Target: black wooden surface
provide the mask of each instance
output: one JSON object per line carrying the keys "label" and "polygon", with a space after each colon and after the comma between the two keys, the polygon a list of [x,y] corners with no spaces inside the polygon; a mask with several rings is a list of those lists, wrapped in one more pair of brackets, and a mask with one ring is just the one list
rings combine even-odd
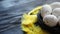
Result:
{"label": "black wooden surface", "polygon": [[23,13],[27,13],[28,12],[34,8],[41,5],[48,3],[55,2],[56,1],[60,1],[58,0],[0,0],[0,34],[23,34],[23,33],[20,26],[20,18],[22,17]]}

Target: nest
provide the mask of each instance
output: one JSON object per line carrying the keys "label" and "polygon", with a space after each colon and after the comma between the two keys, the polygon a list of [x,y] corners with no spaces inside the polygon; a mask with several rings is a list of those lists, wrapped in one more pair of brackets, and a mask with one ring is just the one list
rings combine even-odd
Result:
{"label": "nest", "polygon": [[37,14],[38,18],[38,24],[42,29],[47,31],[52,34],[59,34],[60,32],[60,25],[59,27],[57,23],[57,26],[51,27],[48,26],[44,24],[43,19],[41,15],[42,14]]}

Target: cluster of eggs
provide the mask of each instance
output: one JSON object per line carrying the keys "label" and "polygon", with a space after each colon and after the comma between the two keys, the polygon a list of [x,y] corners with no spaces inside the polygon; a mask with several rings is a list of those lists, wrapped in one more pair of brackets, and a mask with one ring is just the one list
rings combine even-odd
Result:
{"label": "cluster of eggs", "polygon": [[43,18],[44,24],[46,24],[48,26],[53,27],[57,25],[58,23],[60,26],[60,2],[55,2],[48,5],[48,4],[43,5],[41,11],[41,15]]}

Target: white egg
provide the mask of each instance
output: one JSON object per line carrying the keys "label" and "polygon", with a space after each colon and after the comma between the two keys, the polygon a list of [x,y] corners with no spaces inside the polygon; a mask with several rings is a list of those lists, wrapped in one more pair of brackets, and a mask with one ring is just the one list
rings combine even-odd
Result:
{"label": "white egg", "polygon": [[52,15],[47,15],[43,18],[44,24],[46,24],[48,26],[53,27],[57,25],[58,20],[56,16]]}
{"label": "white egg", "polygon": [[60,17],[60,8],[55,8],[52,12],[52,14],[58,17],[59,15]]}
{"label": "white egg", "polygon": [[53,9],[56,8],[60,8],[60,2],[55,2],[50,4]]}
{"label": "white egg", "polygon": [[43,18],[46,14],[47,15],[51,14],[52,10],[51,6],[46,4],[47,5],[44,5],[42,6],[41,15]]}

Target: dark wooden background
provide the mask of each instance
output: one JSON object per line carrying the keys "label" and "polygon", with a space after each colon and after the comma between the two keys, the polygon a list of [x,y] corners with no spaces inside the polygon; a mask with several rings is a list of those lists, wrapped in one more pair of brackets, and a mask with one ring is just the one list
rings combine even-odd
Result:
{"label": "dark wooden background", "polygon": [[23,33],[20,26],[20,18],[22,17],[23,13],[27,13],[28,12],[34,8],[38,6],[40,6],[47,3],[50,3],[58,1],[59,3],[60,0],[0,0],[0,34],[23,34]]}

